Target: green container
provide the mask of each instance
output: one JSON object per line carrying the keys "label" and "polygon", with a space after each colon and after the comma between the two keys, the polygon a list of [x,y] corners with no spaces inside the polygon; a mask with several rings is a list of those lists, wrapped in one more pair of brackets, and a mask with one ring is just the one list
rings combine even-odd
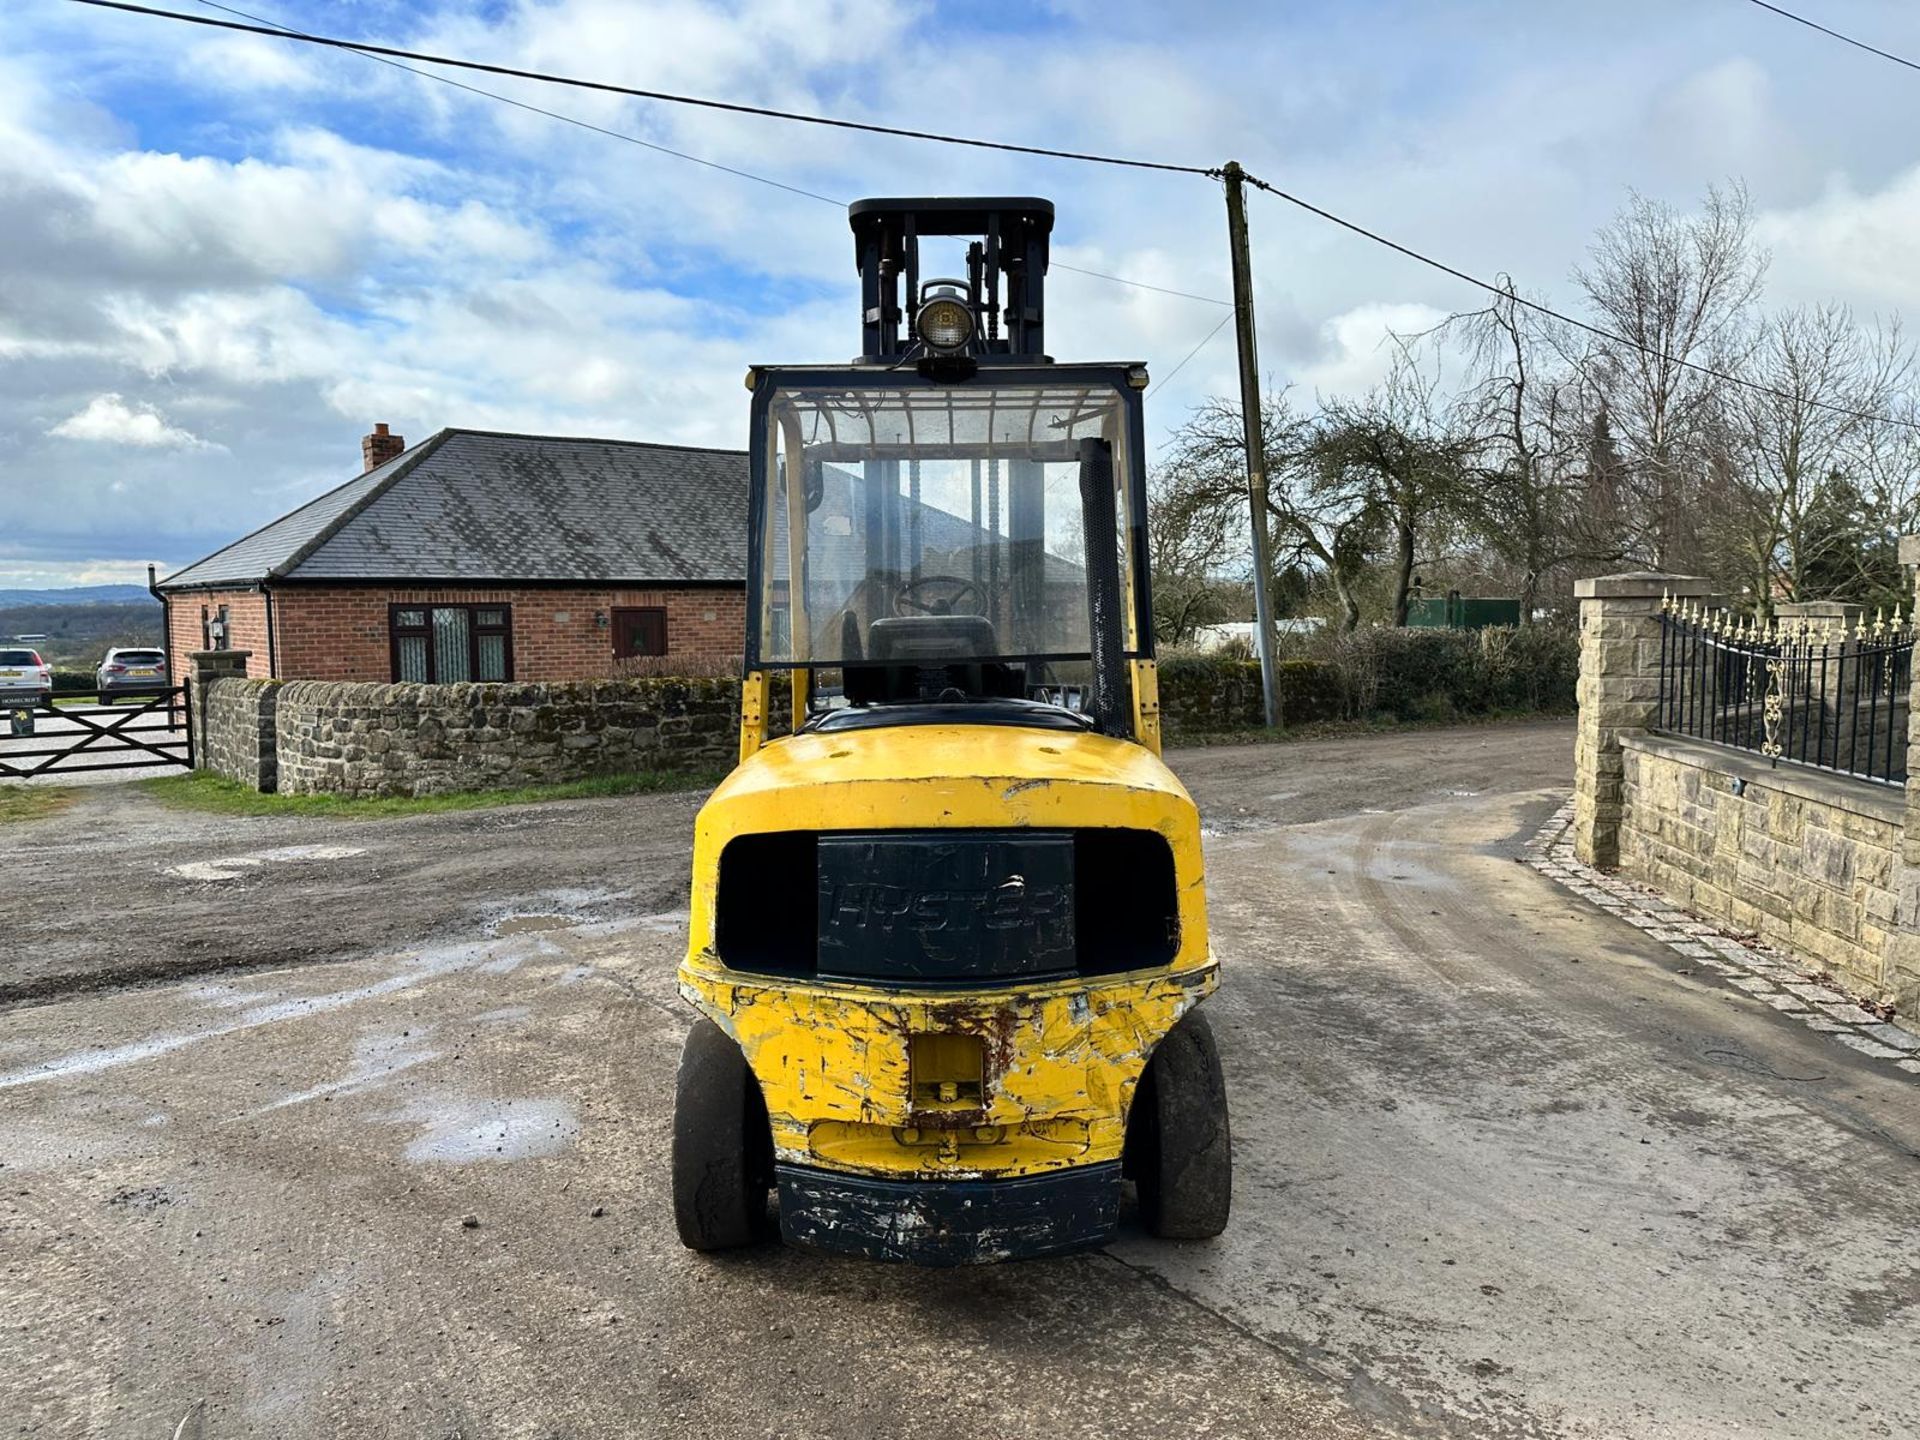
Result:
{"label": "green container", "polygon": [[1409,628],[1454,629],[1473,629],[1517,626],[1521,620],[1519,599],[1464,597],[1456,590],[1443,597],[1424,597],[1409,600],[1407,624]]}

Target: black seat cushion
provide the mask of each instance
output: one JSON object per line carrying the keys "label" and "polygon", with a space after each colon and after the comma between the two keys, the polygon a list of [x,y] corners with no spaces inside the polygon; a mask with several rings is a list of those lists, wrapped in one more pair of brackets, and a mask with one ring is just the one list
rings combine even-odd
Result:
{"label": "black seat cushion", "polygon": [[873,621],[868,632],[867,659],[878,662],[936,663],[994,656],[998,647],[992,623],[982,615],[936,615],[932,616],[888,617]]}

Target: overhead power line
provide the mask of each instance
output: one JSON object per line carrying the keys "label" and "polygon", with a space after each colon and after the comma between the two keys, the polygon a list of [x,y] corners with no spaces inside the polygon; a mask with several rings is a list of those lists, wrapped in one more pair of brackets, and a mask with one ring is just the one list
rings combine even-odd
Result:
{"label": "overhead power line", "polygon": [[1153,378],[1152,389],[1159,389],[1167,384],[1218,335],[1228,322],[1234,318],[1235,308],[1230,306],[1229,313],[1222,317],[1214,326],[1166,376]]}
{"label": "overhead power line", "polygon": [[1430,256],[1292,194],[1248,173],[1244,182],[1306,212],[1448,276],[1599,338],[1724,383],[1835,414],[1847,418],[1920,430],[1920,423],[1819,401],[1648,346],[1606,328],[1574,317],[1542,302],[1529,299],[1512,286],[1492,282]]}
{"label": "overhead power line", "polygon": [[1764,0],[1750,0],[1751,3],[1778,16],[1811,29],[1866,52],[1913,70],[1920,71],[1920,62],[1916,62],[1880,48]]}
{"label": "overhead power line", "polygon": [[[917,140],[1080,162],[1225,179],[1224,169],[965,137],[624,86],[312,34],[264,24],[243,23],[112,0],[70,0],[78,4],[172,20],[193,25],[299,41],[378,58],[409,60],[721,111]],[[1857,420],[1919,430],[1919,423],[1811,399],[1661,350],[1525,297],[1513,286],[1493,283],[1308,201],[1249,173],[1244,182],[1320,219],[1450,277],[1606,341],[1732,386]],[[821,200],[828,198],[594,126],[604,133]],[[1119,281],[1146,289],[1159,289],[1141,282]],[[1802,18],[1782,10],[1777,12],[1794,21]],[[538,111],[568,121],[555,112]]]}
{"label": "overhead power line", "polygon": [[162,18],[193,25],[267,36],[371,55],[445,66],[596,91],[753,116],[903,138],[1120,167],[1202,175],[1213,173],[1210,168],[958,136],[633,87],[296,31],[270,25],[224,20],[130,3],[125,0],[72,0],[72,3]]}
{"label": "overhead power line", "polygon": [[[457,80],[451,77],[420,69],[358,47],[350,47],[365,58],[395,69],[469,93],[675,158],[837,207],[843,203],[809,190],[638,137]],[[202,5],[255,22],[262,32],[278,38],[325,43],[321,38],[212,0],[196,0]],[[186,16],[190,21],[201,17]]]}
{"label": "overhead power line", "polygon": [[[849,203],[771,177],[715,161],[524,101],[362,50],[362,58],[478,96],[701,166],[842,209]],[[1122,276],[1088,270],[1052,258],[1050,267],[1137,289],[1229,308],[1231,301],[1155,285]],[[211,0],[196,0],[199,4],[269,28],[278,38],[313,39],[310,35],[266,18]]]}

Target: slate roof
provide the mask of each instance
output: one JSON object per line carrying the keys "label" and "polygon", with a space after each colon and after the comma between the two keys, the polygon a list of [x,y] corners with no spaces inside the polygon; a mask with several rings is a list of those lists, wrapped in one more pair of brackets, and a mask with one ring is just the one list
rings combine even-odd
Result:
{"label": "slate roof", "polygon": [[162,581],[161,590],[273,581],[468,582],[745,583],[748,454],[643,443],[448,429]]}

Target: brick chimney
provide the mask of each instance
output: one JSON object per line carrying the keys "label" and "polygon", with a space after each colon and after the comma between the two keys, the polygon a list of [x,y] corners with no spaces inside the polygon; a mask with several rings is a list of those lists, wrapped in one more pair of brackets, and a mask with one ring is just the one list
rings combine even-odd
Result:
{"label": "brick chimney", "polygon": [[362,442],[363,462],[363,473],[371,471],[402,454],[406,447],[403,436],[390,434],[388,423],[376,423],[371,434],[364,437]]}

